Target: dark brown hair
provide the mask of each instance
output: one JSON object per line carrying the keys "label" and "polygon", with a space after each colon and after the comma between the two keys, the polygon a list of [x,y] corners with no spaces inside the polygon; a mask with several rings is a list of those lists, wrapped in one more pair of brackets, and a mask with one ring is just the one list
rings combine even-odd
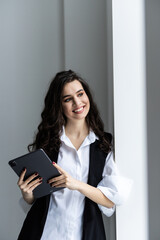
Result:
{"label": "dark brown hair", "polygon": [[82,84],[83,88],[87,95],[89,99],[90,103],[90,109],[86,118],[87,123],[89,128],[91,128],[96,135],[98,136],[99,140],[99,148],[105,152],[109,152],[111,149],[110,139],[105,136],[104,130],[104,126],[99,114],[99,112],[95,103],[93,100],[88,84],[79,76],[71,70],[67,71],[63,71],[56,74],[50,85],[47,93],[45,99],[45,105],[41,115],[42,120],[38,127],[38,131],[35,137],[35,141],[27,147],[29,151],[31,151],[36,149],[41,148],[49,155],[54,151],[58,152],[61,144],[60,135],[61,134],[63,125],[66,123],[66,118],[63,113],[62,108],[62,91],[65,84],[73,81],[78,80]]}

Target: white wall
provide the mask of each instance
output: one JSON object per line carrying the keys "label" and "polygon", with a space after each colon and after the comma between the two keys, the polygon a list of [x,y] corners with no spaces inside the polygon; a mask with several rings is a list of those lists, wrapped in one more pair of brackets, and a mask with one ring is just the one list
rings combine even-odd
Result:
{"label": "white wall", "polygon": [[159,188],[160,176],[159,172],[160,166],[159,156],[160,156],[159,138],[160,134],[160,113],[159,109],[160,95],[160,80],[159,82],[160,70],[159,62],[160,56],[160,34],[159,30],[160,16],[160,2],[155,0],[137,0],[132,1],[124,0],[120,2],[117,0],[113,0],[113,30],[114,86],[115,140],[116,160],[122,171],[134,180],[134,185],[132,193],[129,200],[126,205],[117,210],[117,240],[137,239],[142,240],[160,240],[160,234],[159,222],[160,210],[159,206],[160,198],[160,193]]}
{"label": "white wall", "polygon": [[49,82],[54,74],[62,68],[63,64],[61,50],[62,41],[59,22],[59,0],[52,1],[34,0],[36,1],[28,0],[27,1],[21,0],[0,0],[0,31],[1,35],[0,46],[0,107],[1,111],[0,116],[0,142],[1,156],[0,179],[1,190],[0,205],[0,239],[7,240],[11,240],[16,239],[25,216],[18,203],[21,194],[17,186],[17,177],[7,164],[9,160],[27,152],[27,146],[31,141],[40,119],[40,114],[43,103],[44,95]]}
{"label": "white wall", "polygon": [[121,172],[126,176],[133,179],[134,183],[130,197],[124,206],[117,207],[116,223],[117,233],[117,240],[148,240],[148,200],[147,169],[147,148],[146,103],[146,85],[145,62],[145,20],[144,16],[145,12],[144,4],[144,0],[121,0],[123,1],[113,0],[113,50],[114,82],[114,108],[115,142],[115,158]]}
{"label": "white wall", "polygon": [[[109,46],[107,42],[107,34],[106,27],[108,23],[106,16],[106,6],[111,7],[111,3],[107,6],[105,0],[87,0],[89,1],[69,0],[65,1],[59,0],[37,0],[33,1],[17,0],[0,0],[0,20],[1,36],[0,49],[1,53],[0,58],[0,95],[1,119],[0,130],[1,162],[0,175],[1,193],[0,212],[1,216],[0,229],[0,238],[4,240],[11,240],[16,239],[24,219],[25,215],[20,208],[18,202],[21,195],[19,190],[16,185],[17,177],[7,164],[9,160],[27,152],[26,146],[31,142],[34,133],[40,120],[40,115],[43,105],[44,96],[49,82],[56,72],[61,70],[70,68],[81,74],[89,83],[94,93],[94,97],[100,109],[107,131],[112,129],[111,117],[108,118],[107,110],[108,106],[108,96],[107,76],[110,74],[107,68],[107,57],[110,55]],[[112,236],[111,240],[115,240],[115,229],[109,220],[106,224],[107,234]]]}

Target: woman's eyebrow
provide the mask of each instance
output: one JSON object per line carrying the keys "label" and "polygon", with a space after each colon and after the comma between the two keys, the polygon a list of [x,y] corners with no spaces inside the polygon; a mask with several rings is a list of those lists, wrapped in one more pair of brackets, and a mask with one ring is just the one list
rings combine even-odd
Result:
{"label": "woman's eyebrow", "polygon": [[[66,95],[62,97],[63,99],[67,97],[70,97],[72,95]],[[85,90],[81,89],[76,92],[77,93],[78,93]]]}

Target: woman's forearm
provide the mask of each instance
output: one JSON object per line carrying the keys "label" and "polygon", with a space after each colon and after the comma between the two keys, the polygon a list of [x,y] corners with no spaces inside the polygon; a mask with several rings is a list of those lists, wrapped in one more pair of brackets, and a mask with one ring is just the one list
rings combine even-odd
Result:
{"label": "woman's forearm", "polygon": [[99,189],[83,182],[78,181],[77,190],[87,197],[88,198],[97,203],[98,204],[99,204],[108,208],[112,208],[114,205],[114,203],[107,198]]}

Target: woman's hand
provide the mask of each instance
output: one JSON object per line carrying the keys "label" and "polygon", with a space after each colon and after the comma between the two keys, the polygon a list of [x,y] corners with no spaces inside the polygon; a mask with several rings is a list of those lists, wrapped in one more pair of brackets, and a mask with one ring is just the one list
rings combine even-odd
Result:
{"label": "woman's hand", "polygon": [[57,164],[53,162],[54,168],[55,166],[61,175],[57,177],[55,177],[49,180],[48,183],[53,187],[65,187],[71,190],[77,190],[79,183],[80,182],[72,177]]}
{"label": "woman's hand", "polygon": [[22,195],[24,199],[27,203],[32,204],[34,200],[33,191],[34,189],[42,183],[42,178],[40,177],[34,180],[38,175],[38,173],[36,173],[32,175],[29,177],[24,181],[24,177],[26,173],[27,169],[24,169],[20,176],[18,181],[17,184],[19,187],[22,193]]}

